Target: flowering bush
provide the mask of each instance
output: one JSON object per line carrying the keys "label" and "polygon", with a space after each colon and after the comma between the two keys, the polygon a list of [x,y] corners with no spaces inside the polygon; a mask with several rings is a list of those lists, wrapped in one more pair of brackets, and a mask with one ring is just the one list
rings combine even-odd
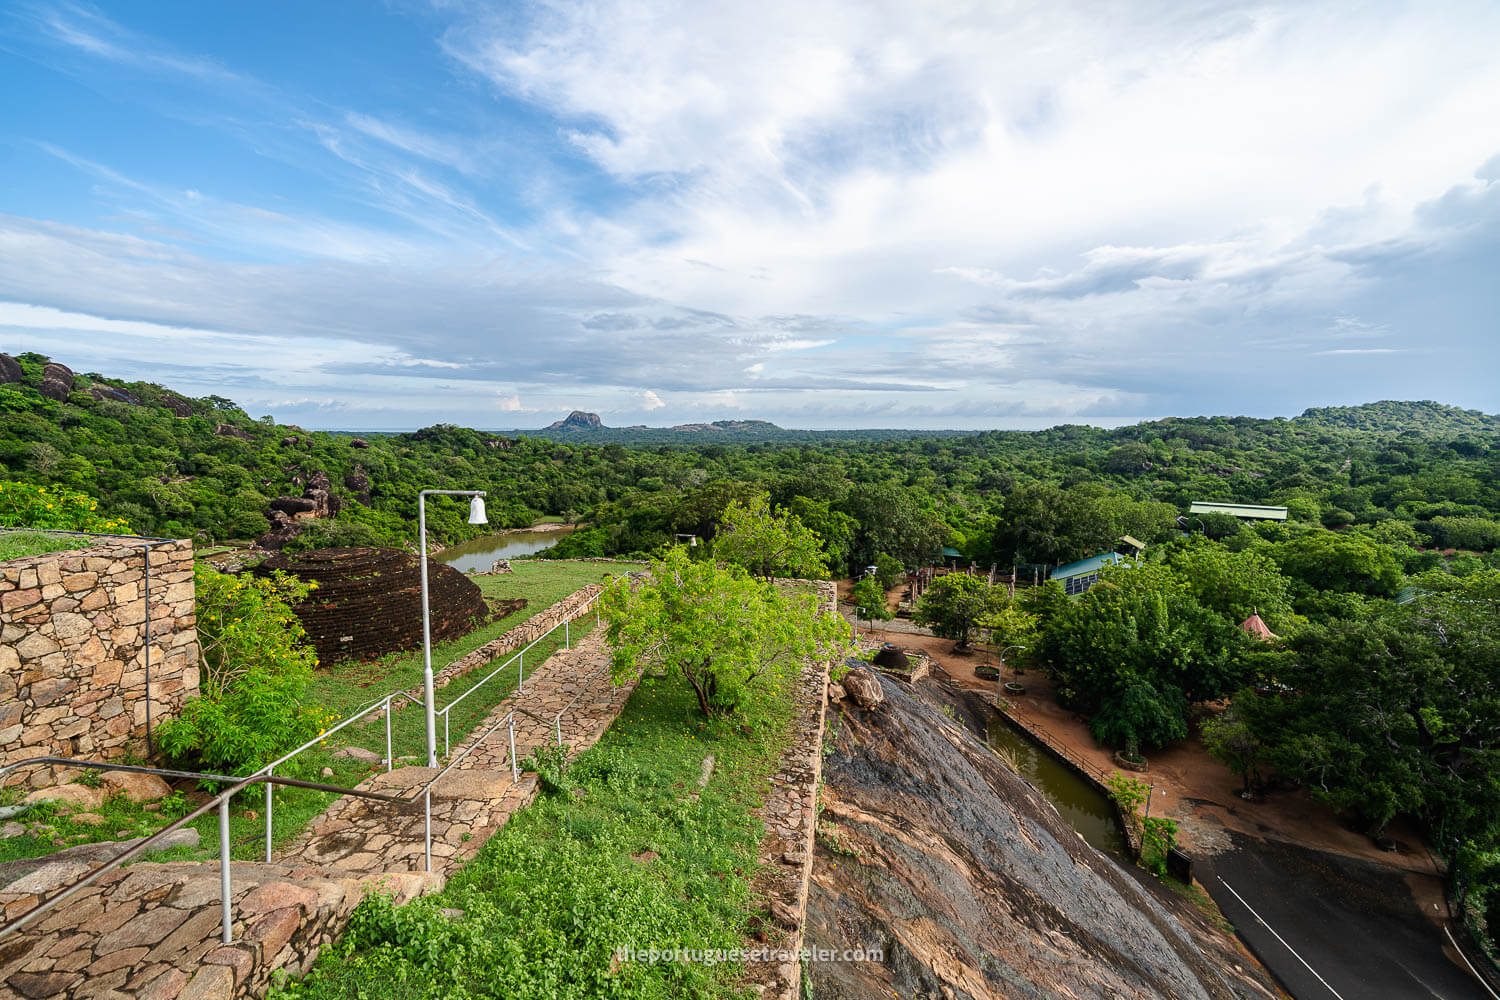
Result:
{"label": "flowering bush", "polygon": [[91,532],[131,534],[130,525],[122,518],[109,518],[97,513],[97,501],[86,494],[58,487],[49,487],[10,481],[0,482],[0,526],[38,528]]}
{"label": "flowering bush", "polygon": [[160,727],[160,744],[168,755],[220,773],[246,775],[329,728],[335,717],[302,701],[317,661],[314,651],[304,643],[305,633],[291,606],[305,598],[313,586],[281,573],[270,580],[223,574],[199,565],[195,572],[197,625],[202,654],[201,695],[184,706],[181,716]]}

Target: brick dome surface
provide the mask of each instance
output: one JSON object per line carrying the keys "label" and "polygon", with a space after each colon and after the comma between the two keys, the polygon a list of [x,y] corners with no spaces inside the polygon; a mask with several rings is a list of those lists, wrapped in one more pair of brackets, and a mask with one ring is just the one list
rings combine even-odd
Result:
{"label": "brick dome surface", "polygon": [[[322,662],[373,658],[395,651],[420,648],[422,633],[420,566],[418,557],[402,550],[359,547],[325,549],[277,554],[258,565],[252,572],[261,577],[280,570],[318,586],[295,610]],[[444,564],[428,560],[432,636],[434,643],[459,637],[491,618],[480,588],[460,572]]]}

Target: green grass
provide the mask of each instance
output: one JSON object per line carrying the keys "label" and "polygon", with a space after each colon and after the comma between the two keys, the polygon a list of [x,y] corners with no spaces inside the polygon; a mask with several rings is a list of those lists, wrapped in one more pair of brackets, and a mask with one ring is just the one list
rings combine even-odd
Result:
{"label": "green grass", "polygon": [[[602,582],[611,568],[605,564],[527,563],[511,574],[473,578],[489,598],[528,598],[528,607],[454,640],[433,646],[434,672],[499,636],[589,583]],[[423,657],[419,649],[363,663],[350,661],[319,668],[307,698],[342,719],[387,693],[421,683]],[[340,748],[355,745],[385,756],[384,721],[354,723],[276,772],[286,776],[346,787],[354,786],[372,773],[372,766],[332,756]],[[273,790],[272,846],[287,844],[338,798],[337,794],[279,786]],[[231,850],[235,860],[261,860],[264,856],[265,789],[258,786],[237,797],[231,810]],[[451,713],[450,746],[457,750],[468,735],[516,685],[516,667],[514,663]],[[111,840],[128,825],[68,826],[67,837],[83,837],[58,846],[54,836],[15,838],[26,843],[5,846],[16,854],[0,860],[39,856],[75,843]],[[392,714],[392,755],[425,758],[425,719],[421,707],[410,703]],[[192,822],[201,837],[199,848],[181,847],[153,856],[152,860],[200,860],[218,857],[218,817],[214,811]],[[436,700],[439,711],[515,654],[509,653],[438,690]],[[564,644],[561,628],[524,655],[528,673]],[[589,614],[569,627],[575,642],[592,631],[595,619]],[[165,826],[158,813],[140,813],[147,834]],[[438,754],[443,752],[443,722],[438,719]],[[325,766],[334,772],[330,778],[320,774]]]}
{"label": "green grass", "polygon": [[[27,833],[0,840],[0,863],[43,856],[64,848],[104,840],[126,839],[150,835],[172,820],[185,815],[190,808],[179,793],[157,803],[155,810],[148,810],[120,795],[111,796],[93,813],[104,821],[96,825],[77,822],[73,817],[77,814],[70,808],[54,802],[40,802],[14,819],[27,827]],[[0,794],[0,803],[9,804],[20,799],[23,789],[11,788]]]}
{"label": "green grass", "polygon": [[0,533],[0,561],[4,561],[38,555],[87,547],[91,543],[88,539],[75,536],[55,535],[31,531],[13,531]]}
{"label": "green grass", "polygon": [[[325,952],[307,979],[287,985],[284,995],[308,1000],[430,998],[739,997],[740,966],[612,961],[617,949],[732,949],[746,947],[746,926],[754,911],[750,889],[764,828],[750,811],[761,803],[791,730],[795,664],[779,668],[741,716],[705,723],[687,686],[678,678],[644,679],[605,736],[571,767],[563,794],[544,794],[507,824],[440,894],[397,908],[374,896],[359,907],[342,942]],[[704,758],[710,752],[718,764],[700,798],[691,797]],[[443,907],[463,910],[462,919],[444,917]]]}

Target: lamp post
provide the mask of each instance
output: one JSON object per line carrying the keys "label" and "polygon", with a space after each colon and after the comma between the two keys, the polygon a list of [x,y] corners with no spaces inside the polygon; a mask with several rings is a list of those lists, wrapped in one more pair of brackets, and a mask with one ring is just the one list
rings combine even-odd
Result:
{"label": "lamp post", "polygon": [[466,496],[471,498],[468,523],[476,525],[487,524],[484,502],[485,491],[433,490],[421,490],[419,496],[420,569],[423,624],[424,684],[427,766],[434,769],[437,765],[435,746],[435,707],[434,678],[431,660],[430,620],[427,547],[425,521],[425,500],[429,495]]}
{"label": "lamp post", "polygon": [[1028,647],[1024,645],[1010,645],[1002,648],[999,654],[999,665],[997,668],[997,683],[996,704],[999,705],[1002,699],[1001,694],[1003,690],[1003,670],[1005,659],[1005,654],[1011,650],[1026,650]]}

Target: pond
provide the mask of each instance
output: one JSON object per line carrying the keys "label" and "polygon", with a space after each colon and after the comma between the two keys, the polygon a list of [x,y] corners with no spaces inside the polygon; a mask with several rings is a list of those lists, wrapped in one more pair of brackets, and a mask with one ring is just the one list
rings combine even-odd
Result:
{"label": "pond", "polygon": [[478,537],[446,548],[434,557],[436,561],[445,563],[465,573],[488,571],[496,559],[507,559],[536,553],[551,547],[573,530],[572,526],[558,526],[544,530],[525,530],[509,531]]}
{"label": "pond", "polygon": [[997,716],[990,721],[987,742],[1016,767],[1021,776],[1054,805],[1063,819],[1076,829],[1090,845],[1116,859],[1125,858],[1125,845],[1113,805],[1101,792],[1004,719]]}

